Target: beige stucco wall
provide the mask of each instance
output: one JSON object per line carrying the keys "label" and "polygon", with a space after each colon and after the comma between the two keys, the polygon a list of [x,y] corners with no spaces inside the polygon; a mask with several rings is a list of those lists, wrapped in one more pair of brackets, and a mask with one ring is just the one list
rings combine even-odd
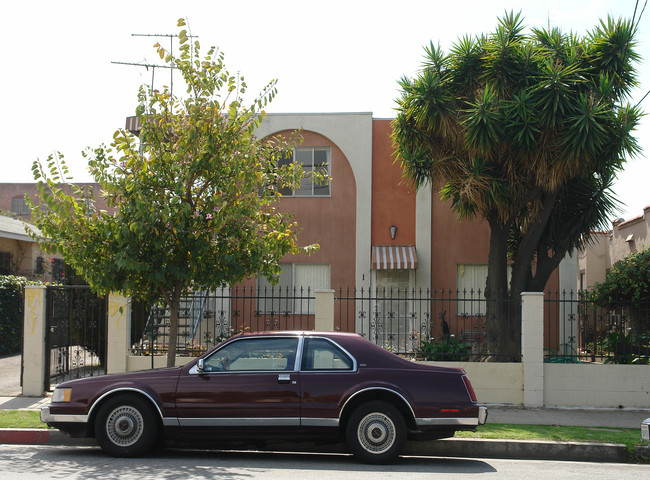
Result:
{"label": "beige stucco wall", "polygon": [[627,408],[650,408],[650,367],[641,365],[553,364],[545,364],[544,371],[544,402],[546,406],[583,407],[614,408],[621,406]]}
{"label": "beige stucco wall", "polygon": [[593,235],[593,243],[578,253],[578,282],[580,282],[580,276],[584,275],[582,288],[590,288],[597,282],[601,282],[605,280],[607,270],[615,263],[625,258],[632,253],[642,251],[650,247],[650,206],[645,208],[642,215],[625,221],[621,219],[612,222],[612,230],[608,232],[598,232]]}
{"label": "beige stucco wall", "polygon": [[424,364],[465,369],[467,373],[480,403],[514,405],[524,405],[524,393],[523,389],[524,379],[523,363],[494,363],[472,362],[422,362]]}

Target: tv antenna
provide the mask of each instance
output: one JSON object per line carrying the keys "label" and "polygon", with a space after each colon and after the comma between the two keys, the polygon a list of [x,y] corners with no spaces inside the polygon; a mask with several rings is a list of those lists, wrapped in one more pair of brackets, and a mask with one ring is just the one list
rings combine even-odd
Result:
{"label": "tv antenna", "polygon": [[[112,64],[117,64],[124,65],[145,67],[148,71],[150,67],[152,70],[151,89],[155,88],[154,87],[155,72],[156,68],[163,68],[170,69],[170,94],[173,95],[173,74],[174,68],[173,63],[169,65],[154,64],[150,63],[127,62],[111,61]],[[132,36],[143,37],[147,37],[170,38],[170,54],[173,55],[173,48],[174,38],[178,38],[178,34],[132,34]],[[191,35],[187,35],[188,38],[198,38],[198,36]]]}

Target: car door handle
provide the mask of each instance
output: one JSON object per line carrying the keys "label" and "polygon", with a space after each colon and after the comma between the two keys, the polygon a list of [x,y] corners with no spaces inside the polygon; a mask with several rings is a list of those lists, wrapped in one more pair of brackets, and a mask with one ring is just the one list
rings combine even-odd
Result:
{"label": "car door handle", "polygon": [[291,375],[289,374],[279,374],[278,377],[278,383],[290,383],[291,381]]}

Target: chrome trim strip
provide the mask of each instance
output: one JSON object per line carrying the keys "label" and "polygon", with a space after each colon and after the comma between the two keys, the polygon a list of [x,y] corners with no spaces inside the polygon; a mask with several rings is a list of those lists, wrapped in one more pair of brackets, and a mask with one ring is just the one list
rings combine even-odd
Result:
{"label": "chrome trim strip", "polygon": [[165,417],[162,419],[163,425],[163,426],[168,427],[176,427],[181,426],[177,417]]}
{"label": "chrome trim strip", "polygon": [[339,427],[339,418],[301,418],[301,426],[314,427]]}
{"label": "chrome trim strip", "polygon": [[375,390],[382,390],[387,391],[393,393],[402,399],[409,409],[413,418],[415,418],[415,414],[413,408],[403,395],[396,391],[387,387],[376,386],[378,387],[368,387],[358,391],[351,395],[346,401],[342,407],[339,413],[339,419],[340,421],[340,416],[346,408],[348,402],[357,395],[364,392]]}
{"label": "chrome trim strip", "polygon": [[195,427],[218,426],[300,426],[300,417],[281,417],[279,418],[178,418],[178,425],[182,427]]}
{"label": "chrome trim strip", "polygon": [[159,406],[155,400],[146,392],[138,388],[132,387],[121,387],[109,391],[105,393],[96,400],[93,404],[89,410],[88,414],[88,418],[91,416],[93,411],[98,404],[107,396],[117,392],[123,391],[127,391],[136,392],[141,394],[147,397],[155,407],[161,419],[164,418]]}
{"label": "chrome trim strip", "polygon": [[417,426],[431,426],[448,425],[471,426],[477,426],[479,423],[479,419],[474,417],[449,417],[445,418],[415,418]]}
{"label": "chrome trim strip", "polygon": [[88,419],[88,415],[81,415],[59,414],[50,414],[50,407],[42,407],[40,413],[40,418],[41,422],[48,423],[87,423]]}

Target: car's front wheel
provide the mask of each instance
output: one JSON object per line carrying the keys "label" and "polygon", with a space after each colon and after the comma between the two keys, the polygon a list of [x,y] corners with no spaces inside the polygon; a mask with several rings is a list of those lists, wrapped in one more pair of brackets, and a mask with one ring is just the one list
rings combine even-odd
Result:
{"label": "car's front wheel", "polygon": [[405,420],[399,410],[389,403],[381,401],[373,401],[362,405],[353,412],[346,427],[346,438],[349,448],[356,457],[365,463],[382,464],[392,461],[399,455],[406,441],[407,431]]}
{"label": "car's front wheel", "polygon": [[157,439],[160,427],[151,405],[145,400],[139,397],[131,395],[119,395],[107,400],[101,407],[95,420],[95,435],[98,443],[103,450],[116,457],[134,457],[148,452],[154,445]]}

